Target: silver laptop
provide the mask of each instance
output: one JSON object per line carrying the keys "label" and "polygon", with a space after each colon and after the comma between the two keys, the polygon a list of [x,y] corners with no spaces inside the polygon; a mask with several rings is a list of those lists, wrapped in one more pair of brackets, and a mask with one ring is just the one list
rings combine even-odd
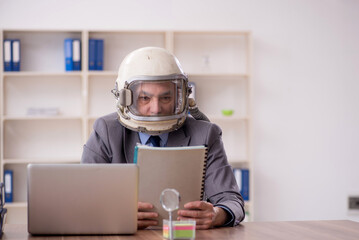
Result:
{"label": "silver laptop", "polygon": [[134,234],[137,230],[138,175],[138,167],[134,164],[29,164],[27,169],[28,173],[28,232],[32,234],[43,234],[47,235],[58,234],[64,235],[68,234],[72,235],[83,234]]}

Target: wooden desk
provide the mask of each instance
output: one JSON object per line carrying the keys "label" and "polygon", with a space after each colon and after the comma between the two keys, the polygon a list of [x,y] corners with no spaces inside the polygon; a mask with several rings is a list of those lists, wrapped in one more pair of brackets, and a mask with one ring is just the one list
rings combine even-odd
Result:
{"label": "wooden desk", "polygon": [[[218,228],[216,229],[196,231],[196,239],[199,240],[223,239],[230,240],[234,239],[239,240],[335,240],[359,240],[359,222],[356,222],[344,220],[337,221],[304,221],[282,222],[255,222],[245,223],[233,228]],[[97,236],[32,236],[27,233],[27,225],[6,225],[3,237],[2,239],[98,239],[123,240],[130,239],[151,240],[162,239],[162,231],[158,230],[140,230],[134,235]]]}

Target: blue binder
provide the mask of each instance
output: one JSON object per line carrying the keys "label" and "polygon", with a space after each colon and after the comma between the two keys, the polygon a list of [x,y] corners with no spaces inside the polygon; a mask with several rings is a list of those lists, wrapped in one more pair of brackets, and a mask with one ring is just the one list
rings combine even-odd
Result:
{"label": "blue binder", "polygon": [[96,70],[103,70],[103,66],[104,50],[104,41],[103,39],[100,39],[96,40]]}
{"label": "blue binder", "polygon": [[20,64],[21,54],[20,41],[19,39],[15,39],[11,41],[12,45],[12,71],[20,71]]}
{"label": "blue binder", "polygon": [[73,69],[75,71],[80,71],[81,69],[81,40],[79,39],[73,39],[72,44],[72,51]]}
{"label": "blue binder", "polygon": [[96,40],[94,39],[89,39],[89,55],[88,70],[96,70]]}
{"label": "blue binder", "polygon": [[5,202],[10,203],[8,202],[13,202],[13,171],[11,170],[5,170],[4,173],[4,179],[5,189],[4,193],[5,197]]}
{"label": "blue binder", "polygon": [[68,71],[72,71],[73,69],[73,62],[72,58],[73,52],[72,43],[72,39],[67,38],[67,39],[64,40],[64,44],[65,62],[65,70]]}
{"label": "blue binder", "polygon": [[243,198],[243,200],[248,201],[249,199],[249,170],[247,169],[241,169],[242,175],[242,185],[241,190],[240,192]]}
{"label": "blue binder", "polygon": [[4,67],[4,71],[12,71],[12,47],[11,40],[9,39],[5,39],[3,43],[3,57]]}

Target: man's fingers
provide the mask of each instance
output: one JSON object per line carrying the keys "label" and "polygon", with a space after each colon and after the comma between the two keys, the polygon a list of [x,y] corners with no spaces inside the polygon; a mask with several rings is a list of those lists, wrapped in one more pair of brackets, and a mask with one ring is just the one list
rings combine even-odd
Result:
{"label": "man's fingers", "polygon": [[209,211],[191,210],[179,210],[178,213],[179,216],[190,218],[207,218],[212,219],[214,217],[214,213]]}
{"label": "man's fingers", "polygon": [[139,210],[144,209],[142,210],[147,209],[152,209],[153,207],[153,205],[149,203],[145,202],[138,202],[138,208]]}
{"label": "man's fingers", "polygon": [[138,222],[137,220],[138,229],[143,229],[150,226],[154,226],[158,225],[158,221],[155,219],[158,217],[158,213],[154,212],[138,212]]}
{"label": "man's fingers", "polygon": [[145,202],[138,202],[138,212],[137,216],[138,222],[137,220],[138,229],[143,229],[150,226],[154,226],[158,225],[158,221],[155,219],[158,217],[158,213],[149,211],[152,209],[153,209],[153,205],[149,203]]}
{"label": "man's fingers", "polygon": [[208,229],[212,227],[213,225],[213,220],[215,216],[215,213],[213,205],[211,203],[202,201],[193,201],[195,202],[190,202],[185,204],[183,209],[178,211],[178,220],[195,220],[196,222],[196,229]]}
{"label": "man's fingers", "polygon": [[147,219],[151,219],[156,218],[158,217],[158,213],[154,212],[138,212],[138,220]]}
{"label": "man's fingers", "polygon": [[177,214],[180,216],[188,218],[202,218],[202,213],[201,211],[185,210],[179,210]]}
{"label": "man's fingers", "polygon": [[189,209],[202,209],[206,207],[206,202],[202,201],[192,201],[194,202],[189,202],[184,205],[184,208]]}
{"label": "man's fingers", "polygon": [[184,208],[188,209],[197,210],[207,210],[207,209],[212,211],[213,207],[213,205],[211,203],[203,201],[195,201],[193,202],[189,202],[184,205]]}

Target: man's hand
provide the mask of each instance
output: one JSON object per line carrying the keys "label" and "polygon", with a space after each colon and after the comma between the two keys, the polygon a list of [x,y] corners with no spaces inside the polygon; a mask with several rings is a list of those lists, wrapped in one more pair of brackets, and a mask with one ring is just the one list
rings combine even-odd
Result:
{"label": "man's hand", "polygon": [[159,213],[147,211],[153,208],[153,205],[149,203],[142,202],[138,202],[138,229],[143,229],[150,226],[154,226],[158,225],[158,221],[156,219],[158,216],[158,214]]}
{"label": "man's hand", "polygon": [[179,210],[177,214],[178,214],[178,220],[196,220],[196,229],[208,229],[217,226],[223,225],[226,221],[227,215],[225,211],[221,208],[217,207],[213,207],[211,203],[203,201],[197,201],[193,202],[189,202],[184,205],[185,210]]}

